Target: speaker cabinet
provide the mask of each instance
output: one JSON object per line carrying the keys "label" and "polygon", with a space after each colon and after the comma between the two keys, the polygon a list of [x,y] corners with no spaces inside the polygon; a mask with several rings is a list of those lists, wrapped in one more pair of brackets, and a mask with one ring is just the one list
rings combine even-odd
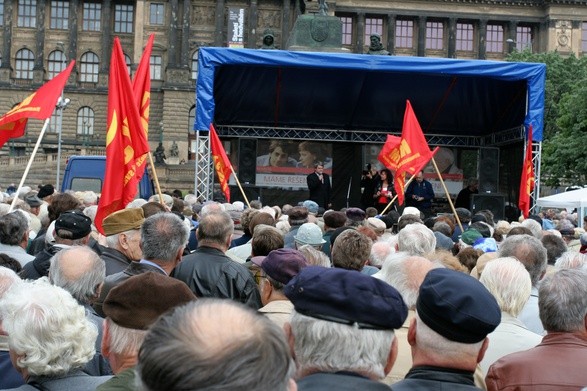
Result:
{"label": "speaker cabinet", "polygon": [[240,138],[239,142],[238,171],[239,179],[243,185],[255,185],[256,181],[256,167],[257,145],[257,140],[250,138]]}
{"label": "speaker cabinet", "polygon": [[473,213],[486,209],[491,211],[494,216],[494,221],[503,220],[505,217],[505,196],[500,194],[473,194],[472,197],[472,205],[471,209]]}
{"label": "speaker cabinet", "polygon": [[499,149],[495,148],[481,148],[479,151],[479,160],[478,165],[479,177],[479,192],[482,193],[488,192],[495,193],[499,191]]}

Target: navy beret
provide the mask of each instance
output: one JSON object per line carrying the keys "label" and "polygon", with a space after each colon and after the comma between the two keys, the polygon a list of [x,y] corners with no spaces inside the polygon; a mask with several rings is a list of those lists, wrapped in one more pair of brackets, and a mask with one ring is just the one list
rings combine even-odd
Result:
{"label": "navy beret", "polygon": [[316,266],[309,266],[302,269],[284,288],[284,293],[293,304],[297,312],[304,315],[324,320],[351,325],[356,324],[359,328],[388,330],[401,328],[407,316],[407,308],[401,296],[397,290],[387,283],[356,271],[336,268],[327,268]]}
{"label": "navy beret", "polygon": [[495,298],[477,279],[460,272],[442,268],[430,270],[420,287],[416,308],[419,317],[426,325],[439,334],[452,341],[464,343],[476,343],[481,341],[498,326],[501,320],[501,311]]}

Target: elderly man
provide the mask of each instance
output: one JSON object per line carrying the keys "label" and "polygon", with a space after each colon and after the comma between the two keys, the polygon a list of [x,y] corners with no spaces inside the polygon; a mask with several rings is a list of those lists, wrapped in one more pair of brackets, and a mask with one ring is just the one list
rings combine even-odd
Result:
{"label": "elderly man", "polygon": [[5,254],[15,259],[23,266],[30,262],[34,259],[34,256],[27,254],[26,249],[29,238],[28,229],[28,223],[25,217],[19,212],[13,212],[0,217],[0,252]]}
{"label": "elderly man", "polygon": [[474,384],[474,372],[477,365],[482,359],[488,344],[487,335],[497,327],[501,319],[499,307],[495,299],[479,281],[465,274],[448,269],[441,268],[429,271],[421,285],[416,305],[416,316],[411,322],[408,332],[408,340],[412,349],[413,366],[404,379],[392,386],[392,390],[397,391],[420,389],[479,390]]}
{"label": "elderly man", "polygon": [[148,332],[139,353],[137,372],[144,391],[177,390],[196,390],[205,389],[228,390],[295,391],[295,383],[292,378],[294,374],[294,366],[283,331],[273,322],[239,303],[230,300],[200,299],[175,310],[155,323]]}
{"label": "elderly man", "polygon": [[[22,385],[24,381],[13,365],[10,357],[7,334],[2,331],[1,322],[1,315],[0,318],[0,389],[8,389]],[[22,281],[14,271],[4,267],[0,267],[0,301],[7,291],[15,285],[21,283]]]}
{"label": "elderly man", "polygon": [[102,319],[91,306],[99,297],[105,278],[105,264],[101,258],[87,246],[73,246],[57,253],[51,260],[49,271],[49,281],[54,285],[61,287],[70,293],[85,310],[87,318],[95,325],[98,331],[98,336],[96,340],[96,356],[84,367],[84,372],[94,376],[103,375],[110,375],[112,372],[108,362],[104,359],[100,348],[103,334]]}
{"label": "elderly man", "polygon": [[259,286],[263,307],[258,310],[281,327],[290,321],[293,309],[293,305],[285,295],[283,291],[285,285],[307,265],[306,260],[300,252],[296,250],[283,248],[272,251],[263,259],[259,259],[252,262],[261,268]]}
{"label": "elderly man", "polygon": [[416,207],[419,211],[423,213],[425,217],[429,217],[432,213],[431,209],[432,207],[432,201],[435,196],[433,189],[432,184],[424,178],[422,170],[415,175],[415,180],[409,184],[405,192],[406,206]]}
{"label": "elderly man", "polygon": [[104,323],[104,337],[102,341],[102,350],[112,366],[115,376],[97,388],[98,391],[119,390],[135,390],[135,367],[137,363],[139,350],[149,327],[161,316],[173,308],[187,303],[196,299],[190,289],[182,282],[167,276],[158,273],[146,272],[128,279],[112,289],[104,302],[103,309],[107,317]]}
{"label": "elderly man", "polygon": [[400,252],[405,252],[411,255],[423,256],[434,251],[436,246],[436,238],[433,232],[423,224],[413,223],[415,224],[409,224],[399,231],[397,249]]}
{"label": "elderly man", "polygon": [[360,271],[365,274],[372,275],[380,270],[375,267],[366,265],[369,260],[373,242],[365,235],[353,229],[348,229],[338,235],[335,239],[332,248],[331,258],[333,266],[337,268]]}
{"label": "elderly man", "polygon": [[55,229],[54,233],[55,243],[46,248],[36,255],[35,259],[24,267],[20,274],[23,279],[38,279],[49,274],[50,260],[57,252],[75,245],[83,246],[87,245],[90,238],[92,223],[90,218],[78,211],[62,212],[55,222]]}
{"label": "elderly man", "polygon": [[526,350],[538,345],[543,340],[541,336],[530,331],[516,318],[529,298],[531,290],[531,280],[529,274],[521,263],[513,258],[498,258],[487,263],[480,278],[480,282],[489,290],[496,299],[502,312],[501,322],[493,332],[488,335],[489,345],[484,357],[480,364],[485,375],[492,364],[500,358],[514,352]]}
{"label": "elderly man", "polygon": [[168,212],[161,212],[146,218],[141,228],[140,246],[142,251],[142,259],[138,262],[131,262],[125,270],[107,277],[99,299],[93,307],[100,316],[104,316],[102,305],[107,295],[112,288],[133,276],[147,272],[152,272],[169,275],[182,259],[182,255],[188,240],[188,236],[189,232],[186,226],[179,217],[172,213]]}
{"label": "elderly man", "polygon": [[84,310],[68,292],[43,280],[19,283],[9,290],[0,301],[0,317],[2,321],[2,328],[8,335],[11,358],[14,365],[27,384],[12,390],[28,390],[32,389],[53,390],[72,390],[87,391],[94,390],[97,386],[110,378],[110,376],[93,377],[82,371],[83,366],[93,358],[95,351],[94,345],[97,335],[96,327],[86,318]]}
{"label": "elderly man", "polygon": [[498,257],[513,257],[519,260],[523,264],[530,275],[532,286],[530,297],[518,317],[519,320],[531,331],[540,335],[544,335],[544,329],[539,317],[538,304],[538,288],[539,282],[545,275],[547,263],[547,252],[540,240],[530,235],[514,235],[506,238],[501,245],[498,252]]}
{"label": "elderly man", "polygon": [[254,280],[247,268],[240,264],[231,260],[225,253],[228,249],[234,228],[232,220],[228,214],[224,212],[207,214],[201,219],[196,232],[198,243],[198,248],[194,253],[187,255],[174,271],[173,276],[186,283],[197,297],[208,297],[229,298],[247,304],[256,310],[261,307],[260,296]]}
{"label": "elderly man", "polygon": [[297,231],[303,223],[308,223],[308,209],[304,207],[297,206],[292,208],[288,213],[288,221],[290,225],[290,230],[285,234],[284,241],[284,247],[289,248],[295,248],[295,242],[294,238],[297,233]]}
{"label": "elderly man", "polygon": [[107,216],[103,221],[103,225],[104,233],[108,247],[102,249],[101,257],[104,261],[106,265],[106,275],[108,276],[122,271],[126,269],[132,261],[138,261],[141,257],[141,250],[139,245],[140,237],[140,229],[145,219],[143,209],[141,208],[127,208],[115,212]]}
{"label": "elderly man", "polygon": [[318,225],[314,223],[304,223],[298,230],[294,237],[295,247],[297,249],[304,245],[310,245],[317,249],[317,250],[321,250],[322,246],[326,242],[323,238],[323,234],[322,231]]}
{"label": "elderly man", "polygon": [[386,283],[355,271],[314,266],[310,266],[301,270],[285,288],[285,293],[294,305],[294,311],[290,325],[286,325],[285,329],[293,346],[298,365],[298,389],[302,391],[307,390],[390,390],[387,386],[380,382],[391,369],[397,355],[397,342],[394,336],[394,329],[400,328],[407,315],[407,309],[399,293],[392,287]]}
{"label": "elderly man", "polygon": [[552,275],[545,277],[539,287],[539,308],[540,318],[547,332],[540,344],[531,349],[511,354],[502,358],[491,366],[486,379],[489,391],[500,390],[580,390],[587,384],[587,372],[584,367],[587,360],[587,271],[583,268],[561,270]]}

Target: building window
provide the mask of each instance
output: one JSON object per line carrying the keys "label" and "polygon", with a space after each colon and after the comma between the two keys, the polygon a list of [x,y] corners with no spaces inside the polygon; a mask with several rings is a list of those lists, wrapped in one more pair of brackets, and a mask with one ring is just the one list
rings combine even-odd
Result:
{"label": "building window", "polygon": [[349,17],[343,17],[345,16],[341,17],[340,18],[340,19],[342,23],[342,45],[352,45],[353,18]]}
{"label": "building window", "polygon": [[51,9],[50,28],[55,29],[68,29],[69,9],[69,1],[59,1],[53,0],[51,3]]}
{"label": "building window", "polygon": [[474,29],[473,24],[469,23],[457,23],[456,28],[456,51],[473,51],[474,43]]}
{"label": "building window", "polygon": [[83,2],[83,18],[82,29],[85,31],[100,31],[101,27],[101,3],[93,3]]}
{"label": "building window", "polygon": [[493,53],[503,53],[504,34],[503,30],[503,26],[497,25],[487,24],[486,43],[486,51]]}
{"label": "building window", "polygon": [[150,6],[150,24],[153,25],[163,25],[164,23],[164,4],[162,3],[151,3]]}
{"label": "building window", "polygon": [[63,52],[59,50],[55,50],[50,53],[48,57],[48,76],[50,80],[65,69],[65,64],[66,60],[65,56]]}
{"label": "building window", "polygon": [[396,33],[395,31],[396,38],[396,48],[413,48],[413,36],[414,24],[412,20],[396,20]]}
{"label": "building window", "polygon": [[426,49],[441,50],[443,49],[443,45],[444,29],[443,23],[441,22],[428,21],[426,24]]}
{"label": "building window", "polygon": [[151,80],[162,80],[162,57],[158,55],[152,55],[150,58],[150,64]]}
{"label": "building window", "polygon": [[3,24],[4,14],[4,0],[0,0],[0,26],[4,25]]}
{"label": "building window", "polygon": [[19,0],[18,5],[18,12],[17,27],[23,27],[36,28],[36,9],[37,5],[36,0]]}
{"label": "building window", "polygon": [[193,53],[192,57],[191,70],[191,77],[193,80],[197,80],[198,73],[198,69],[199,61],[198,63],[199,57],[199,51],[197,50]]}
{"label": "building window", "polygon": [[47,131],[50,133],[58,133],[59,127],[59,118],[60,114],[58,109],[54,110],[50,118],[50,119]]}
{"label": "building window", "polygon": [[583,22],[582,24],[581,39],[581,49],[583,53],[587,52],[587,22]]}
{"label": "building window", "polygon": [[127,67],[127,70],[130,77],[131,74],[131,63],[132,65],[131,59],[128,55],[124,54],[125,63]]}
{"label": "building window", "polygon": [[528,26],[517,26],[516,31],[516,50],[522,51],[527,49],[532,50],[532,28]]}
{"label": "building window", "polygon": [[99,62],[99,58],[95,53],[91,52],[86,52],[81,56],[80,61],[80,82],[96,83],[98,82]]}
{"label": "building window", "polygon": [[129,4],[115,4],[114,30],[115,33],[133,33],[134,7],[133,5]]}
{"label": "building window", "polygon": [[193,132],[195,125],[195,117],[196,107],[195,105],[191,107],[189,111],[188,122],[188,134],[190,134]]}
{"label": "building window", "polygon": [[77,135],[92,135],[94,132],[94,110],[88,106],[84,106],[78,110],[77,117]]}
{"label": "building window", "polygon": [[370,42],[370,35],[373,34],[377,34],[380,36],[384,35],[383,34],[383,19],[381,18],[366,18],[365,21],[365,41],[363,41],[367,43]]}
{"label": "building window", "polygon": [[16,62],[15,67],[15,79],[33,79],[34,55],[32,51],[28,49],[20,49],[16,54],[15,58]]}

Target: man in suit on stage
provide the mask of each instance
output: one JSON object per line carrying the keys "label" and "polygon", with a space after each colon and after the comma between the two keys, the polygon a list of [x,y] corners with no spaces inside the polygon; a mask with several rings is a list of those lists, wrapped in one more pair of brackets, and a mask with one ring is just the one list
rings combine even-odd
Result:
{"label": "man in suit on stage", "polygon": [[315,166],[314,172],[307,176],[307,183],[309,191],[309,199],[317,203],[321,207],[325,209],[329,209],[331,205],[330,199],[331,187],[330,179],[329,175],[324,173],[324,166],[322,162],[318,162]]}

